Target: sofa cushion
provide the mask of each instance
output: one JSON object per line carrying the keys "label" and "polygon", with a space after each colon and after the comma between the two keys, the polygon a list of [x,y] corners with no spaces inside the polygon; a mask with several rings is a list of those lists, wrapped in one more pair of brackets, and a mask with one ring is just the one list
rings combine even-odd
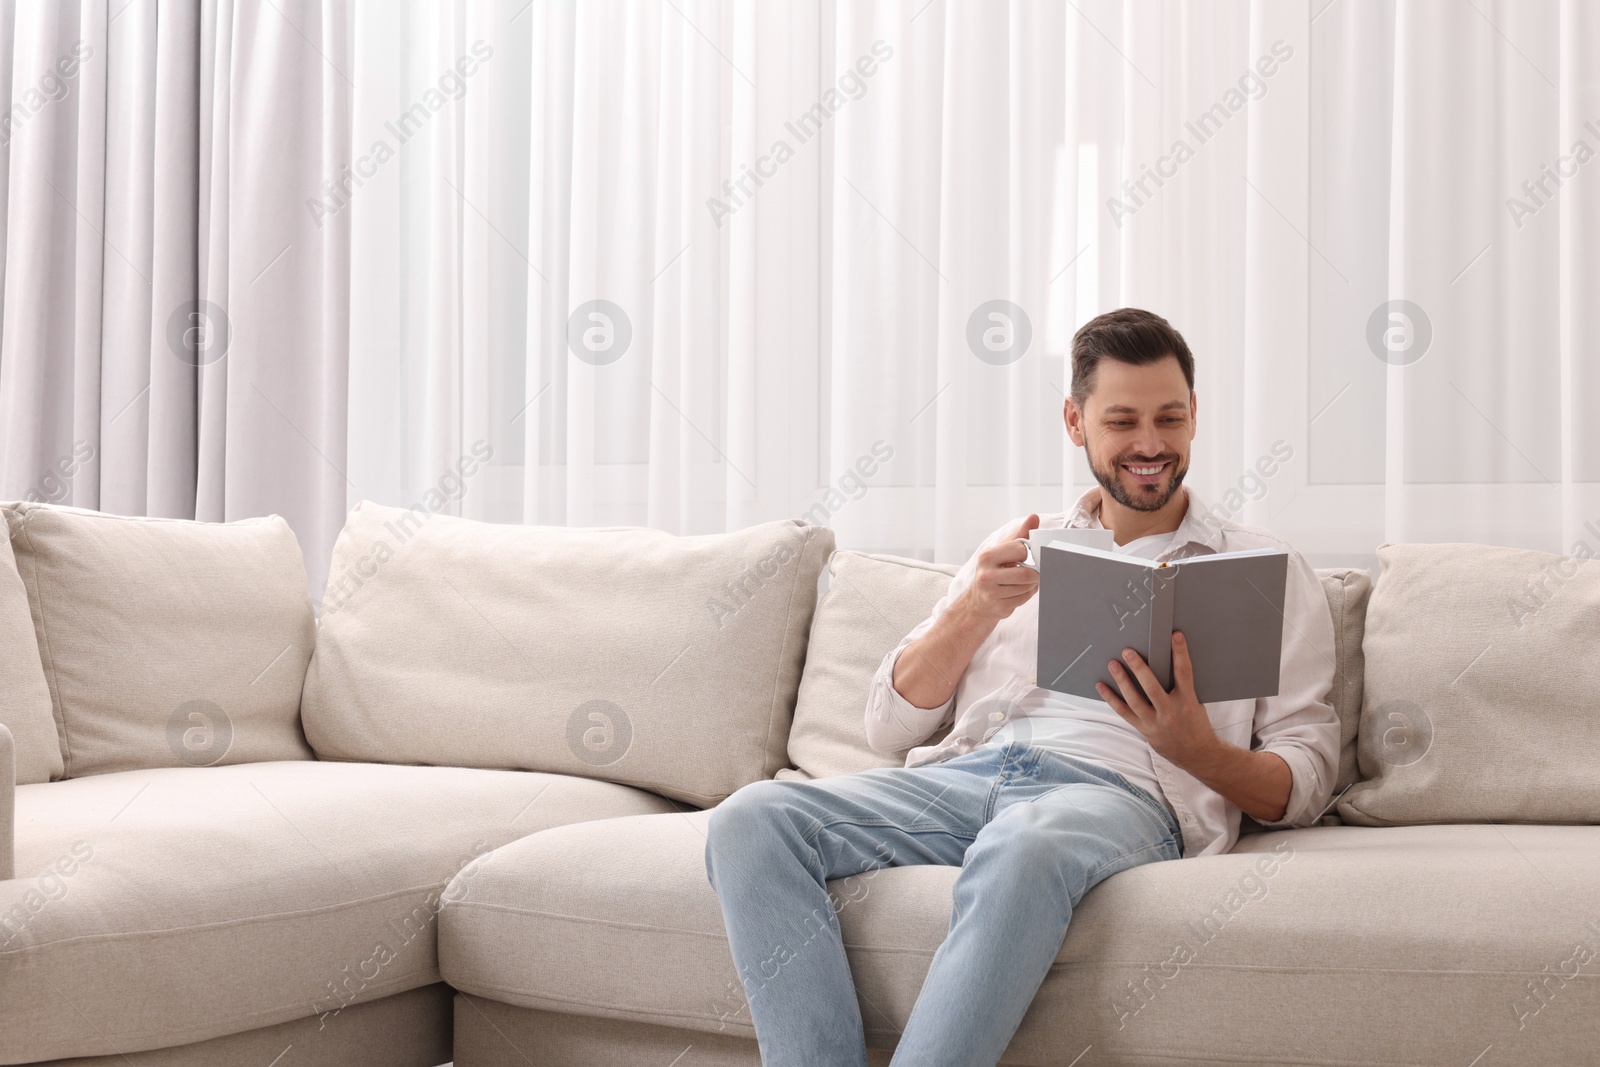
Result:
{"label": "sofa cushion", "polygon": [[44,782],[62,776],[63,770],[62,750],[53,714],[49,688],[44,675],[26,591],[16,569],[9,536],[0,543],[0,695],[0,723],[9,729],[15,744],[15,770],[17,784]]}
{"label": "sofa cushion", "polygon": [[[1102,881],[1080,903],[1061,950],[1009,1048],[1005,1063],[1068,1066],[1092,1044],[1096,1063],[1330,1063],[1470,1063],[1490,1043],[1517,1052],[1511,1062],[1585,1062],[1600,1034],[1600,983],[1568,981],[1550,1006],[1524,986],[1570,958],[1576,941],[1599,945],[1600,879],[1600,827],[1457,826],[1386,829],[1334,826],[1250,834],[1230,854],[1139,866]],[[446,981],[462,992],[525,1008],[659,1024],[703,1032],[754,1036],[703,859],[708,812],[635,817],[546,831],[503,846],[477,877],[458,880],[440,915],[440,969]],[[905,1025],[934,952],[947,934],[956,867],[912,866],[869,872],[830,883],[871,1044],[887,1045]],[[1418,1004],[1449,1013],[1448,1023],[1415,1026]]]}
{"label": "sofa cushion", "polygon": [[[918,624],[930,614],[959,567],[931,564],[911,559],[840,550],[830,559],[831,584],[817,610],[788,748],[790,767],[778,772],[777,778],[804,779],[903,764],[903,759],[875,752],[866,743],[864,713],[871,680],[883,659]],[[1337,660],[1332,698],[1341,722],[1341,751],[1337,789],[1350,785],[1358,778],[1355,741],[1362,703],[1362,626],[1372,580],[1364,568],[1317,569],[1333,617]]]}
{"label": "sofa cushion", "polygon": [[1366,612],[1372,589],[1371,573],[1364,568],[1317,568],[1317,572],[1327,598],[1333,618],[1336,652],[1336,667],[1331,697],[1341,724],[1339,761],[1335,789],[1336,793],[1354,784],[1360,777],[1357,754],[1357,741],[1364,691],[1364,669],[1363,639]]}
{"label": "sofa cushion", "polygon": [[646,792],[592,780],[508,771],[286,761],[238,766],[145,770],[26,786],[17,789],[17,880],[0,883],[0,1000],[7,1018],[28,1022],[0,1027],[0,1064],[132,1051],[192,1042],[325,1013],[438,981],[433,921],[442,887],[460,871],[467,882],[486,865],[477,856],[522,835],[567,822],[672,809],[670,802]]}
{"label": "sofa cushion", "polygon": [[163,766],[228,764],[313,757],[299,726],[299,695],[316,634],[302,558],[294,533],[278,515],[223,524],[114,516],[76,508],[27,503],[4,505],[19,573],[27,592],[40,656],[51,697],[67,777]]}
{"label": "sofa cushion", "polygon": [[1358,747],[1362,780],[1341,797],[1337,810],[1345,821],[1373,826],[1438,822],[1600,822],[1600,662],[1591,653],[1600,647],[1600,562],[1533,551],[1474,544],[1384,544],[1377,550],[1382,570],[1369,604],[1365,634],[1365,698]]}
{"label": "sofa cushion", "polygon": [[788,745],[789,763],[803,774],[780,770],[778,777],[819,777],[903,764],[904,760],[876,752],[866,743],[864,714],[870,682],[885,655],[913,628],[925,619],[945,592],[958,566],[926,563],[907,558],[839,550],[829,560],[830,583],[813,619],[806,661]]}
{"label": "sofa cushion", "polygon": [[303,700],[306,733],[320,758],[531,769],[583,775],[639,786],[702,805],[715,803],[745,783],[771,776],[782,765],[822,564],[833,546],[832,530],[793,520],[767,523],[728,534],[682,537],[643,528],[589,529],[500,525],[363,503],[353,510],[335,546],[330,583]]}

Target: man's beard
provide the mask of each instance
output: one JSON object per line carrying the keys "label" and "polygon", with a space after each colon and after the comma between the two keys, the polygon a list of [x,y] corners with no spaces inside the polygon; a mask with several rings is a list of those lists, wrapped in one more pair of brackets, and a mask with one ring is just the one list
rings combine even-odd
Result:
{"label": "man's beard", "polygon": [[1120,457],[1106,472],[1099,469],[1090,455],[1088,464],[1097,481],[1105,492],[1120,504],[1134,510],[1153,512],[1158,511],[1167,504],[1178,491],[1187,473],[1187,464],[1180,468],[1176,466],[1179,457],[1173,454],[1161,454],[1153,463],[1170,462],[1173,466],[1173,471],[1165,491],[1158,494],[1146,493],[1143,486],[1136,490],[1137,496],[1130,492],[1120,478],[1121,464],[1129,461]]}

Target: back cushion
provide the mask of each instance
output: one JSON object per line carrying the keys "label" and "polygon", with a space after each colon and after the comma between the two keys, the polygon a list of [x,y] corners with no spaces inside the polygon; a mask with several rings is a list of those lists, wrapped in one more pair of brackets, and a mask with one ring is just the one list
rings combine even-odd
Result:
{"label": "back cushion", "polygon": [[[870,682],[882,660],[906,634],[929,615],[959,567],[926,563],[899,557],[839,551],[829,564],[832,583],[817,612],[789,745],[791,767],[779,772],[778,778],[810,778],[903,764],[903,759],[877,753],[866,744],[864,714]],[[1337,568],[1317,570],[1333,616],[1337,659],[1332,697],[1341,722],[1340,789],[1357,779],[1355,741],[1362,700],[1362,618],[1371,586],[1367,570]]]}
{"label": "back cushion", "polygon": [[1331,698],[1341,722],[1341,746],[1335,790],[1336,794],[1360,779],[1357,757],[1357,739],[1363,699],[1364,673],[1363,638],[1366,612],[1372,589],[1371,572],[1360,568],[1319,568],[1316,572],[1320,578],[1333,617],[1336,652],[1336,667]]}
{"label": "back cushion", "polygon": [[1600,561],[1485,545],[1457,544],[1385,544],[1378,548],[1381,570],[1367,613],[1365,698],[1358,747],[1362,779],[1338,802],[1343,821],[1372,826],[1454,822],[1600,823],[1600,666],[1593,652],[1600,647]]}
{"label": "back cushion", "polygon": [[28,503],[3,505],[19,574],[26,589],[44,674],[49,687],[67,777],[153,767],[196,766],[313,758],[299,727],[299,693],[316,634],[302,558],[294,533],[278,515],[223,524],[115,516],[74,508]]}
{"label": "back cushion", "polygon": [[493,524],[363,503],[352,511],[336,544],[316,649],[303,696],[307,736],[322,759],[540,770],[593,777],[647,788],[698,805],[709,805],[781,768],[823,563],[833,546],[832,530],[798,521],[771,522],[728,534],[681,537],[645,528],[584,529]]}
{"label": "back cushion", "polygon": [[882,660],[908,632],[929,615],[959,567],[926,563],[911,559],[841,550],[834,553],[829,563],[830,583],[813,623],[808,653],[787,752],[794,769],[778,772],[781,778],[819,777],[903,764],[903,759],[877,753],[866,744],[864,716],[870,683]]}
{"label": "back cushion", "polygon": [[63,772],[61,746],[52,711],[51,698],[42,667],[26,591],[16,569],[9,537],[0,546],[0,722],[14,735],[17,784],[33,784],[59,778]]}

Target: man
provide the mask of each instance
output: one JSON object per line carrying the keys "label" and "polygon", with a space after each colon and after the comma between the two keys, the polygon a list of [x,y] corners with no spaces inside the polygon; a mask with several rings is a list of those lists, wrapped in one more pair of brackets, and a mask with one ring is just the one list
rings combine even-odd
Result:
{"label": "man", "polygon": [[[1158,315],[1126,308],[1094,318],[1073,337],[1073,393],[1063,406],[1067,433],[1085,452],[1099,486],[1084,494],[1071,514],[1014,519],[985,540],[932,611],[884,660],[871,687],[866,712],[867,740],[876,751],[906,754],[904,765],[806,782],[764,781],[741,789],[711,813],[706,856],[766,1067],[866,1067],[862,1017],[826,884],[829,879],[890,865],[959,864],[951,921],[893,1055],[896,1067],[984,1067],[998,1062],[1060,949],[1074,908],[1094,884],[1136,864],[1227,852],[1236,841],[1241,809],[1266,827],[1308,826],[1327,807],[1336,770],[1339,728],[1329,697],[1335,668],[1332,620],[1318,578],[1302,556],[1270,532],[1212,517],[1183,484],[1196,425],[1193,359],[1181,335]],[[1119,693],[1101,685],[1102,701],[1078,698],[1035,687],[1038,573],[1024,566],[1026,534],[1043,525],[1112,529],[1118,551],[1158,560],[1254,547],[1289,551],[1279,695],[1203,706],[1195,699],[1191,664],[1180,634],[1173,636],[1174,688],[1167,692],[1132,649],[1111,665]],[[949,724],[943,741],[924,743]]]}

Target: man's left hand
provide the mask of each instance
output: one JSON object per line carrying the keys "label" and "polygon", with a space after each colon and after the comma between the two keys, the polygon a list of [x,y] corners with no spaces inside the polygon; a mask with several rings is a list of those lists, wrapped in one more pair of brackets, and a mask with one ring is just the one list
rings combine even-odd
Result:
{"label": "man's left hand", "polygon": [[1133,649],[1123,649],[1124,663],[1111,662],[1112,672],[1123,695],[1119,696],[1103,683],[1097,683],[1097,692],[1165,758],[1180,767],[1260,822],[1275,822],[1284,819],[1293,786],[1292,773],[1286,761],[1274,752],[1252,751],[1224,742],[1214,731],[1204,705],[1196,698],[1191,660],[1181,633],[1172,633],[1174,686],[1171,692],[1164,690],[1147,664]]}
{"label": "man's left hand", "polygon": [[1172,657],[1175,686],[1170,692],[1164,689],[1143,657],[1131,648],[1123,649],[1123,662],[1110,661],[1111,672],[1121,691],[1120,696],[1103,683],[1096,683],[1096,691],[1123,718],[1136,728],[1156,752],[1176,765],[1186,768],[1203,762],[1221,743],[1211,723],[1205,707],[1197,698],[1194,687],[1192,663],[1182,633],[1174,631],[1172,635]]}

